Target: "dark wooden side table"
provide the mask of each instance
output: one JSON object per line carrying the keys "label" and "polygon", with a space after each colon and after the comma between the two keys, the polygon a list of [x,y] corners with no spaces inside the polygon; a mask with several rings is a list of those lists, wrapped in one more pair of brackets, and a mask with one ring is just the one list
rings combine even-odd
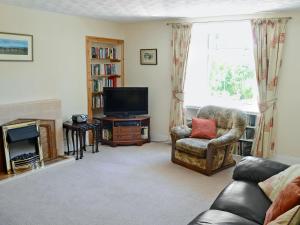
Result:
{"label": "dark wooden side table", "polygon": [[[69,144],[69,131],[71,131],[71,135],[73,148],[73,154],[74,156],[76,151],[76,160],[81,159],[82,159],[83,155],[83,151],[86,151],[86,132],[90,130],[92,131],[93,140],[92,147],[92,153],[99,152],[98,145],[100,141],[101,124],[99,121],[95,120],[88,120],[87,122],[83,123],[75,123],[71,121],[64,122],[63,125],[64,130],[65,128],[66,134],[67,148],[68,150],[66,154],[69,155],[70,151]],[[96,144],[96,152],[94,148],[94,147]],[[80,152],[80,157],[79,155]]]}

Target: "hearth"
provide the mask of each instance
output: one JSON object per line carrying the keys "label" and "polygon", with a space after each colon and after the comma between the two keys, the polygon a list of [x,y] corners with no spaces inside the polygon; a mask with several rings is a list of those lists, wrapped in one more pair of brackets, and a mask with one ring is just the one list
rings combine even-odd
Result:
{"label": "hearth", "polygon": [[17,120],[6,124],[2,126],[2,131],[4,150],[6,168],[7,174],[22,172],[25,170],[36,169],[44,166],[43,154],[41,145],[40,136],[40,122],[39,120],[23,122]]}

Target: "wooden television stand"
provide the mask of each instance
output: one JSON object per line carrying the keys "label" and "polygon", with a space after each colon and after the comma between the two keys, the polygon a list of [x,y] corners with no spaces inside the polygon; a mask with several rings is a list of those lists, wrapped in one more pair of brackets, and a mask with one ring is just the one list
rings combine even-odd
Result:
{"label": "wooden television stand", "polygon": [[138,117],[128,118],[106,117],[98,118],[94,118],[101,121],[102,126],[101,139],[101,144],[107,144],[114,147],[118,145],[141,145],[150,142],[150,116],[136,116]]}

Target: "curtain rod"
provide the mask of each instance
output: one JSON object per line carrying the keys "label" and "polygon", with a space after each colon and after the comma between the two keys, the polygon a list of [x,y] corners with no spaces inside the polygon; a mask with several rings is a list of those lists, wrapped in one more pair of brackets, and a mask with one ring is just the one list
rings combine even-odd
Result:
{"label": "curtain rod", "polygon": [[[199,21],[189,22],[193,24],[198,23],[205,23],[222,22],[229,22],[242,21],[246,21],[254,19],[288,19],[288,20],[293,18],[291,17],[267,17],[263,18],[252,18],[236,19],[231,19],[219,20],[203,21]],[[166,24],[168,25],[179,24],[190,23],[188,22],[181,22],[183,23],[177,22],[170,22],[168,23]]]}

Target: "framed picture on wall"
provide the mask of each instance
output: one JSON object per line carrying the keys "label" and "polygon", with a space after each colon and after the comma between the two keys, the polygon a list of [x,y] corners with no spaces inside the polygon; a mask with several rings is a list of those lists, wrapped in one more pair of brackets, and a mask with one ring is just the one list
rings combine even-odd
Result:
{"label": "framed picture on wall", "polygon": [[8,33],[0,32],[0,61],[33,61],[33,35],[23,34]]}
{"label": "framed picture on wall", "polygon": [[140,64],[143,65],[157,65],[157,49],[140,49]]}

